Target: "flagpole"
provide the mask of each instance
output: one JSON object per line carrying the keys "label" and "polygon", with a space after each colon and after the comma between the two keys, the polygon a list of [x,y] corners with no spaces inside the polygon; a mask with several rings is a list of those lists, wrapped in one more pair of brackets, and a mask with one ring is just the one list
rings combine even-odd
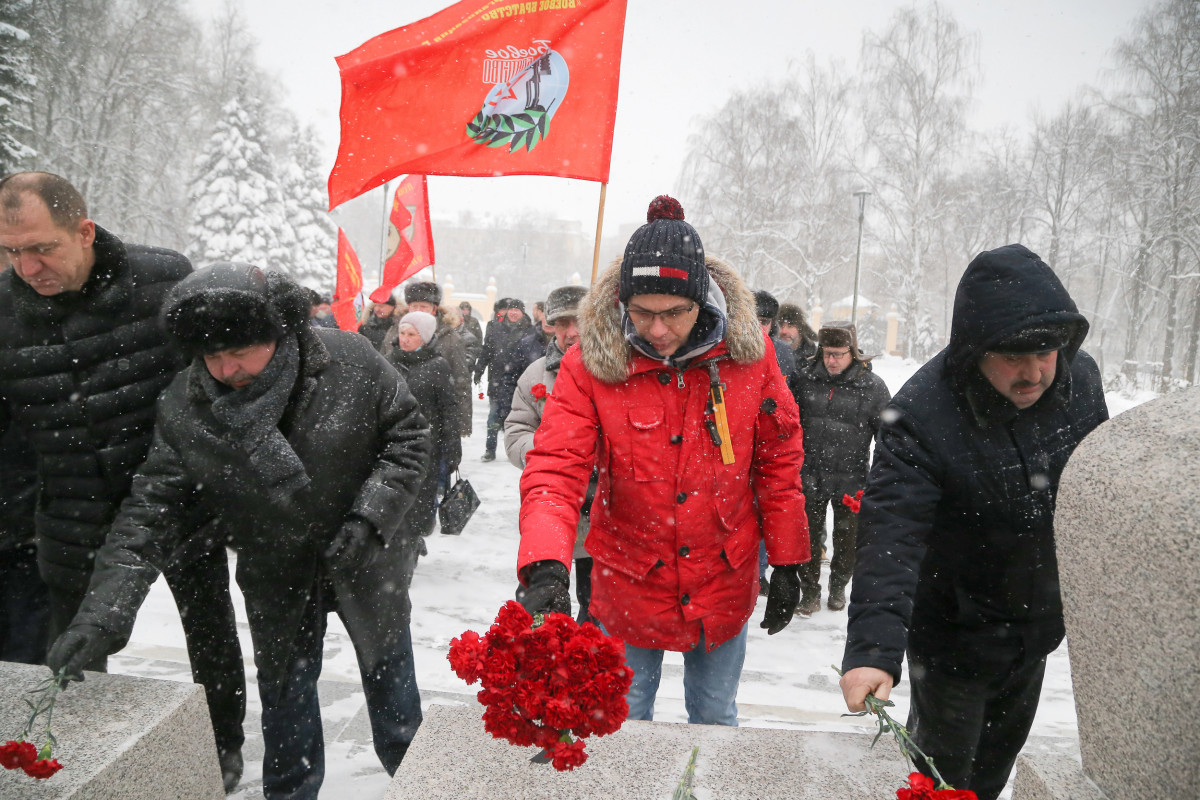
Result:
{"label": "flagpole", "polygon": [[388,236],[388,228],[390,220],[391,202],[389,202],[389,182],[385,181],[383,188],[383,219],[381,237],[379,263],[379,278],[378,285],[382,287],[383,281],[383,275],[386,258],[386,244]]}
{"label": "flagpole", "polygon": [[599,253],[600,251],[607,183],[602,183],[598,210],[598,214],[591,279],[591,284],[594,285],[597,277]]}

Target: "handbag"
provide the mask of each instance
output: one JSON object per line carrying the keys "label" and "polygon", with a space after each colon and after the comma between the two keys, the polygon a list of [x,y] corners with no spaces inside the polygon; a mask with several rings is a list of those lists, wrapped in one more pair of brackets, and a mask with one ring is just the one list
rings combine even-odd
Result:
{"label": "handbag", "polygon": [[438,516],[441,533],[451,535],[456,535],[460,534],[481,502],[477,494],[469,482],[456,471],[457,480],[446,492],[438,509]]}

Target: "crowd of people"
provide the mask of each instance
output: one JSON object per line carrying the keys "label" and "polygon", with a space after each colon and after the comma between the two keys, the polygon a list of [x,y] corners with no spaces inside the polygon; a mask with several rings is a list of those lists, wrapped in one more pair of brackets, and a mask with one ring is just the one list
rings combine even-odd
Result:
{"label": "crowd of people", "polygon": [[532,612],[572,614],[572,566],[578,618],[621,640],[634,677],[628,696],[631,719],[652,720],[665,651],[683,652],[685,705],[690,723],[734,725],[749,622],[760,594],[767,595],[761,626],[771,635],[822,607],[821,566],[832,507],[827,608],[849,610],[842,687],[849,710],[862,711],[868,692],[885,701],[908,660],[913,738],[951,784],[993,800],[1003,787],[1033,719],[1047,656],[1064,637],[1053,540],[1055,492],[1065,461],[1082,438],[1107,418],[1097,365],[1080,348],[1089,326],[1050,267],[1018,243],[983,252],[967,266],[958,289],[949,344],[892,398],[848,321],[811,327],[801,307],[747,286],[735,265],[708,254],[677,200],[657,197],[620,257],[590,287],[562,286],[537,303],[501,298],[480,322],[472,304],[447,305],[436,282],[409,281],[396,296],[366,308],[357,333],[336,330],[327,299],[266,267],[229,262],[194,267],[174,251],[124,242],[89,219],[85,200],[66,179],[46,173],[17,173],[0,180],[0,393],[0,659],[41,664],[76,680],[125,646],[147,590],[161,571],[180,608],[194,681],[204,685],[226,791],[241,780],[246,685],[230,595],[227,547],[236,551],[263,711],[263,792],[268,799],[317,797],[325,769],[317,686],[327,613],[342,617],[358,657],[376,753],[390,775],[398,768],[422,719],[410,634],[410,584],[471,430],[473,395],[488,373],[484,462],[494,461],[501,435],[521,495],[516,598]]}

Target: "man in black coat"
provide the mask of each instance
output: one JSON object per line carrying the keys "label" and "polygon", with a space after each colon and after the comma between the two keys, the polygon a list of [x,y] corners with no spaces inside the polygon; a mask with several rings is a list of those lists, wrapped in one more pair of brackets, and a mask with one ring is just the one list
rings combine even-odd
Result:
{"label": "man in black coat", "polygon": [[841,686],[850,711],[862,711],[867,692],[885,700],[899,677],[907,648],[911,689],[910,732],[950,785],[975,792],[981,800],[994,800],[1003,788],[1035,715],[1046,659],[1064,637],[1053,528],[1056,492],[1061,472],[1077,444],[1107,417],[1101,377],[1093,359],[1080,349],[1089,325],[1049,266],[1023,246],[1015,244],[979,254],[968,267],[957,290],[949,345],[909,379],[885,412],[859,522],[859,538]]}
{"label": "man in black coat", "polygon": [[483,348],[475,364],[474,377],[476,385],[480,384],[484,370],[488,371],[488,395],[490,407],[487,425],[487,436],[482,460],[486,462],[494,461],[498,438],[511,407],[513,396],[519,377],[531,361],[526,361],[518,352],[517,345],[530,328],[530,324],[525,314],[523,301],[515,298],[504,298],[497,303],[497,319],[488,323]]}
{"label": "man in black coat", "polygon": [[764,290],[756,290],[754,293],[758,318],[764,335],[770,339],[774,347],[776,360],[780,370],[785,380],[790,380],[795,372],[797,367],[793,350],[784,340],[779,337],[776,321],[780,306],[778,300],[770,293]]}
{"label": "man in black coat", "polygon": [[891,398],[885,382],[871,371],[868,358],[858,349],[855,325],[844,323],[822,327],[818,334],[817,358],[805,362],[790,384],[799,408],[804,433],[805,460],[801,471],[813,558],[800,567],[802,597],[797,612],[808,616],[820,609],[820,556],[825,543],[827,506],[833,506],[832,556],[830,562],[828,609],[835,611],[845,608],[845,589],[854,569],[857,516],[845,495],[856,501],[866,484],[870,443],[879,430],[883,410]]}
{"label": "man in black coat", "polygon": [[[54,174],[16,173],[0,181],[0,252],[13,267],[0,275],[0,432],[12,425],[22,428],[38,456],[40,491],[35,517],[39,570],[50,591],[50,641],[63,631],[77,611],[87,588],[95,555],[151,444],[155,400],[181,366],[157,323],[162,296],[192,269],[187,259],[174,251],[124,243],[88,218],[85,200],[69,182]],[[196,530],[163,571],[180,610],[194,681],[203,683],[228,789],[240,778],[246,682],[229,587],[224,536],[193,520]],[[105,670],[104,657],[88,664],[88,669]]]}
{"label": "man in black coat", "polygon": [[401,524],[421,485],[430,455],[429,429],[403,379],[367,341],[357,334],[310,326],[306,293],[286,277],[245,264],[218,263],[181,280],[163,303],[163,324],[192,363],[171,382],[159,401],[154,444],[97,560],[88,596],[72,624],[50,649],[48,664],[73,674],[93,659],[120,648],[130,635],[136,613],[166,556],[178,542],[188,515],[198,510],[218,515],[238,553],[237,579],[245,597],[258,674],[264,743],[263,790],[267,800],[316,798],[324,774],[323,741],[317,692],[327,611],[335,608],[345,624],[358,656],[376,752],[390,775],[398,767],[421,719],[409,628],[411,608],[408,592],[421,538]]}

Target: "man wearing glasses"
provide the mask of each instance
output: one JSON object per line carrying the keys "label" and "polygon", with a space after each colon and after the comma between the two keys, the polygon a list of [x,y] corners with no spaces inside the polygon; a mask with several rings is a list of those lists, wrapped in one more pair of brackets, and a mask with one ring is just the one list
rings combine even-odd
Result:
{"label": "man wearing glasses", "polygon": [[519,598],[530,611],[571,613],[568,572],[579,514],[594,466],[599,477],[585,549],[593,557],[591,613],[609,633],[623,639],[634,678],[628,697],[631,719],[652,720],[664,650],[684,653],[684,696],[689,723],[737,725],[736,693],[745,653],[748,623],[758,595],[757,552],[763,537],[774,571],[762,627],[775,634],[789,623],[799,596],[797,568],[809,555],[799,472],[803,456],[797,410],[758,322],[754,297],[731,267],[705,254],[698,233],[684,221],[680,203],[663,195],[651,204],[647,222],[629,240],[623,259],[606,272],[580,304],[580,343],[564,355],[521,479]]}
{"label": "man wearing glasses", "polygon": [[859,351],[855,326],[847,323],[822,327],[818,333],[818,356],[805,364],[791,383],[804,430],[806,455],[802,476],[813,557],[800,569],[802,596],[797,612],[807,617],[821,609],[820,566],[826,531],[827,506],[833,505],[832,558],[830,564],[828,609],[836,612],[846,607],[845,589],[853,573],[857,518],[845,496],[855,497],[866,485],[870,444],[879,429],[883,409],[891,398],[884,381],[871,371],[868,358]]}

